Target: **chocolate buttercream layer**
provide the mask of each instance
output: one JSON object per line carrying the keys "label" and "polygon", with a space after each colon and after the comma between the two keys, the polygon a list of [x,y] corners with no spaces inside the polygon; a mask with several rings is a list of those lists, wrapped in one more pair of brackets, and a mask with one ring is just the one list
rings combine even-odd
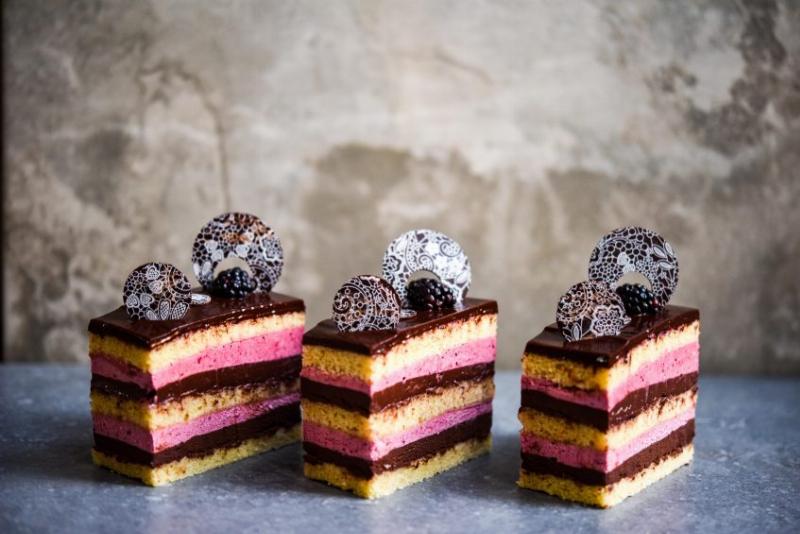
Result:
{"label": "chocolate buttercream layer", "polygon": [[695,421],[691,420],[664,438],[633,456],[612,471],[604,472],[592,469],[575,467],[560,463],[556,459],[532,454],[522,453],[522,468],[529,472],[555,476],[570,479],[583,484],[602,486],[612,484],[636,474],[662,458],[668,457],[691,443],[695,433]]}
{"label": "chocolate buttercream layer", "polygon": [[367,393],[314,381],[305,377],[301,379],[301,390],[303,397],[312,401],[331,404],[366,415],[376,413],[393,406],[407,402],[417,395],[428,393],[463,382],[480,382],[494,375],[494,362],[463,367],[443,372],[410,379],[377,392],[371,395]]}
{"label": "chocolate buttercream layer", "polygon": [[94,447],[97,451],[114,457],[123,462],[156,467],[187,457],[193,458],[206,456],[216,449],[234,447],[246,440],[258,437],[266,437],[277,432],[278,430],[291,428],[300,422],[300,403],[295,403],[276,408],[260,416],[209,433],[194,437],[174,447],[155,453],[151,453],[124,442],[95,433],[94,438]]}
{"label": "chocolate buttercream layer", "polygon": [[368,355],[379,355],[408,339],[452,322],[468,319],[476,316],[497,314],[498,309],[497,302],[493,300],[467,298],[461,307],[455,309],[432,311],[417,311],[415,316],[401,320],[397,328],[392,330],[353,332],[340,332],[333,321],[329,319],[321,322],[305,334],[303,340],[304,345],[318,345]]}
{"label": "chocolate buttercream layer", "polygon": [[566,341],[556,323],[549,325],[537,336],[529,341],[526,346],[525,352],[558,359],[569,360],[598,367],[610,367],[629,353],[635,346],[670,330],[693,323],[699,319],[699,309],[667,305],[662,311],[654,315],[641,315],[632,317],[630,322],[617,336],[604,336],[583,339],[571,342]]}
{"label": "chocolate buttercream layer", "polygon": [[434,456],[462,442],[473,439],[484,439],[490,434],[492,420],[492,413],[487,413],[447,429],[435,435],[426,437],[399,448],[393,450],[378,460],[372,461],[345,455],[327,448],[308,442],[303,443],[306,462],[312,464],[331,463],[346,469],[355,476],[364,479],[370,479],[374,476],[385,472],[409,466]]}
{"label": "chocolate buttercream layer", "polygon": [[304,302],[297,298],[273,292],[268,293],[256,292],[242,298],[231,298],[213,297],[209,304],[191,306],[185,316],[177,320],[156,321],[144,320],[131,320],[123,306],[107,314],[91,320],[88,329],[90,333],[102,336],[113,336],[133,345],[150,349],[184,335],[200,330],[225,323],[295,312],[303,312],[305,308]]}
{"label": "chocolate buttercream layer", "polygon": [[301,366],[301,356],[297,355],[282,359],[228,367],[195,374],[156,389],[150,388],[143,388],[136,384],[117,380],[94,374],[92,375],[91,386],[92,390],[133,400],[141,400],[154,403],[189,394],[203,393],[224,388],[251,385],[277,385],[291,382],[299,378]]}
{"label": "chocolate buttercream layer", "polygon": [[681,394],[689,390],[696,390],[698,375],[696,372],[677,377],[633,391],[609,411],[595,408],[555,398],[541,392],[523,388],[521,406],[525,408],[531,408],[544,413],[582,424],[588,425],[605,431],[614,426],[630,419],[666,398]]}

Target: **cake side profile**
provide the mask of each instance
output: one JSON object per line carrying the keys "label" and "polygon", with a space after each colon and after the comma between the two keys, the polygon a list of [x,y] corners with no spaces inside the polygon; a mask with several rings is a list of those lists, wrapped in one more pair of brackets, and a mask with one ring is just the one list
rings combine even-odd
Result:
{"label": "cake side profile", "polygon": [[528,343],[523,358],[522,405],[518,416],[522,424],[522,469],[519,483],[522,487],[544,491],[562,498],[601,507],[612,506],[690,461],[692,457],[699,357],[699,313],[696,309],[668,306],[658,316],[637,316],[617,335],[566,343],[554,324]]}
{"label": "cake side profile", "polygon": [[[699,310],[667,304],[678,282],[678,262],[672,246],[656,232],[638,227],[624,227],[605,235],[592,252],[589,263],[589,279],[574,285],[559,299],[555,323],[528,342],[522,359],[521,432],[522,462],[519,485],[569,500],[604,508],[613,506],[692,460],[699,363]],[[625,273],[639,272],[651,284],[618,284]]]}
{"label": "cake side profile", "polygon": [[[446,235],[430,230],[409,230],[391,242],[383,258],[383,277],[360,275],[345,282],[334,297],[332,319],[320,323],[304,335],[302,372],[304,472],[307,476],[367,498],[380,497],[430,477],[490,450],[498,304],[492,300],[465,298],[471,279],[471,265],[460,245]],[[409,280],[417,271],[426,271],[438,277]]]}
{"label": "cake side profile", "polygon": [[131,321],[122,308],[90,321],[90,355],[92,371],[91,399],[95,441],[93,452],[95,462],[153,485],[164,484],[299,439],[299,379],[304,321],[304,305],[301,300],[278,294],[255,293],[243,299],[229,300],[216,299],[207,305],[192,307],[183,319],[176,321]]}
{"label": "cake side profile", "polygon": [[493,375],[496,352],[496,301],[469,298],[459,310],[417,313],[413,318],[402,320],[395,331],[339,332],[332,320],[323,321],[304,336],[302,383],[303,407],[303,433],[306,475],[368,498],[379,497],[432,476],[487,451],[490,447],[491,405],[494,393]]}
{"label": "cake side profile", "polygon": [[[203,288],[192,290],[188,278],[172,264],[151,262],[132,270],[123,287],[123,306],[89,322],[89,353],[92,375],[90,392],[94,442],[92,454],[95,463],[154,486],[164,484],[300,439],[300,370],[305,308],[302,300],[271,291],[284,266],[281,245],[274,232],[257,217],[243,213],[227,213],[210,220],[199,232],[191,248],[194,273]],[[249,271],[237,266],[215,274],[216,269],[227,257],[246,262]]]}

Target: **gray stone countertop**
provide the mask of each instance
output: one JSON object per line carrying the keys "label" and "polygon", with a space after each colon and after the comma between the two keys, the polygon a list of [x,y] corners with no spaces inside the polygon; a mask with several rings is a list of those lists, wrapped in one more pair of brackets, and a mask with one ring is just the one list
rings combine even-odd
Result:
{"label": "gray stone countertop", "polygon": [[162,488],[150,488],[94,466],[90,461],[91,427],[88,398],[89,370],[85,366],[0,366],[0,532],[338,532],[584,532],[778,532],[796,530],[800,520],[800,380],[708,377],[701,379],[695,462],[609,511],[586,508],[515,487],[519,462],[517,410],[519,399],[519,374],[510,372],[497,373],[493,453],[379,501],[366,501],[302,477],[300,446],[292,446],[233,464]]}

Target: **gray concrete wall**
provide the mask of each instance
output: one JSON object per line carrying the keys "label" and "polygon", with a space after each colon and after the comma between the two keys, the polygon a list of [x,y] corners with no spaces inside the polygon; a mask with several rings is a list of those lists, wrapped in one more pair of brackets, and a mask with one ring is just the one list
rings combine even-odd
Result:
{"label": "gray concrete wall", "polygon": [[703,316],[703,364],[705,371],[800,372],[800,119],[800,3],[729,1],[463,1],[392,2],[42,1],[5,1],[6,194],[5,207],[5,355],[10,360],[85,360],[87,320],[120,304],[122,282],[132,268],[148,260],[170,261],[189,272],[190,244],[200,226],[211,217],[230,208],[259,214],[279,232],[287,253],[287,267],[277,289],[306,298],[311,322],[328,315],[333,293],[350,274],[377,271],[388,240],[411,227],[435,227],[461,240],[474,265],[473,295],[497,297],[501,306],[500,362],[504,367],[516,366],[525,341],[554,319],[555,303],[568,286],[584,278],[589,254],[599,236],[620,225],[639,224],[658,230],[674,244],[681,261],[681,283],[674,302],[700,306]]}

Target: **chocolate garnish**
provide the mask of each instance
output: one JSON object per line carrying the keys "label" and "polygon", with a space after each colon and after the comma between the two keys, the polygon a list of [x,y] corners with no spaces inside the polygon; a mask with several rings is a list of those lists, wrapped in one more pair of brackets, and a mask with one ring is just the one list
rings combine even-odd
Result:
{"label": "chocolate garnish", "polygon": [[334,298],[333,307],[333,318],[339,331],[354,332],[370,330],[391,330],[396,328],[400,320],[401,300],[397,293],[387,281],[379,277],[370,275],[360,275],[350,279],[338,290]]}
{"label": "chocolate garnish", "polygon": [[133,270],[126,280],[123,291],[123,302],[129,317],[136,320],[145,319],[154,321],[161,320],[174,320],[182,318],[188,310],[192,301],[190,284],[188,278],[178,269],[171,264],[151,262],[140,266]]}
{"label": "chocolate garnish", "polygon": [[591,254],[588,272],[590,280],[604,282],[612,288],[626,273],[637,272],[645,276],[650,283],[652,291],[663,307],[667,304],[678,283],[679,266],[676,256],[670,244],[660,235],[650,230],[639,227],[623,227],[613,231],[602,238]]}
{"label": "chocolate garnish", "polygon": [[576,341],[591,335],[598,336],[617,335],[631,319],[626,315],[621,298],[604,283],[593,281],[585,281],[574,285],[562,296],[558,303],[556,317],[558,325],[567,341]]}
{"label": "chocolate garnish", "polygon": [[206,224],[199,232],[194,242],[192,252],[192,260],[194,272],[198,280],[206,290],[211,290],[216,267],[226,258],[235,257],[245,261],[258,282],[258,291],[270,292],[281,275],[283,263],[283,251],[279,240],[273,231],[258,217],[244,213],[231,212],[217,216]]}
{"label": "chocolate garnish", "polygon": [[471,269],[469,261],[461,246],[454,240],[442,233],[425,229],[419,229],[406,232],[391,242],[383,258],[383,275],[397,292],[407,308],[406,287],[412,274],[419,271],[428,271],[438,276],[441,283],[451,290],[458,304],[462,303],[471,282]]}

